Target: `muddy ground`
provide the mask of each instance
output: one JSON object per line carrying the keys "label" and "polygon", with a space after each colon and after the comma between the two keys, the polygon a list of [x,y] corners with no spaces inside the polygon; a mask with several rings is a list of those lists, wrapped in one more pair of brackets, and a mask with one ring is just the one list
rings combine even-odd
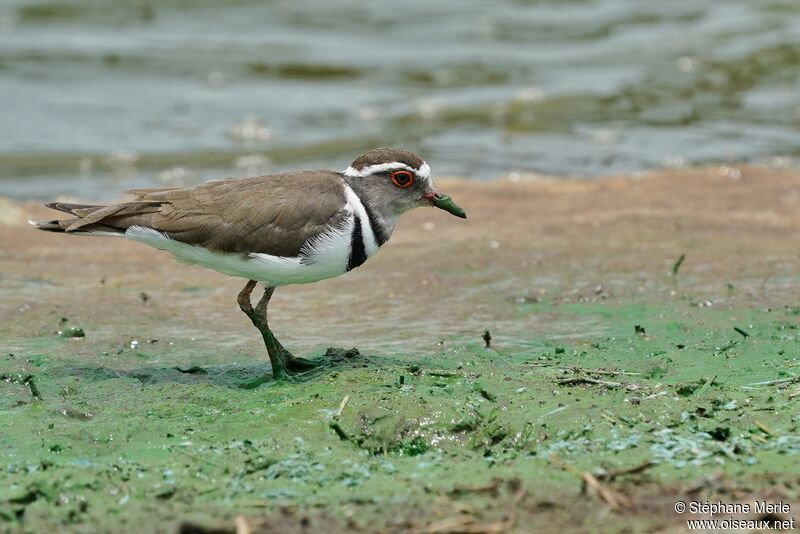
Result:
{"label": "muddy ground", "polygon": [[[406,214],[387,247],[354,273],[314,285],[279,288],[271,305],[271,325],[284,344],[298,355],[320,355],[329,347],[357,347],[360,355],[336,358],[323,371],[301,383],[272,383],[261,339],[234,302],[242,281],[175,262],[163,253],[124,240],[53,235],[28,229],[25,219],[47,215],[43,207],[0,201],[0,527],[11,532],[262,532],[375,531],[398,532],[683,532],[688,515],[673,512],[677,500],[743,503],[759,499],[790,504],[792,510],[768,517],[790,519],[800,508],[800,359],[800,248],[800,172],[786,168],[712,167],[639,174],[588,182],[520,176],[489,183],[444,181],[439,185],[468,211],[466,222],[432,209]],[[481,338],[489,330],[491,347]]]}

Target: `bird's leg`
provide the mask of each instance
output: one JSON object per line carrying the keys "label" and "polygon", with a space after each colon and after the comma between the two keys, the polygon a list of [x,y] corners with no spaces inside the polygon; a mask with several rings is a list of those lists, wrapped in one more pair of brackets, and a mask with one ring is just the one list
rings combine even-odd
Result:
{"label": "bird's leg", "polygon": [[255,308],[253,308],[250,298],[253,290],[257,282],[250,279],[238,295],[237,300],[241,310],[248,316],[253,324],[260,332],[264,341],[270,360],[273,372],[273,376],[276,380],[285,379],[288,375],[286,366],[285,366],[282,353],[287,352],[277,341],[268,326],[267,317],[267,307],[270,299],[274,291],[274,287],[267,287]]}
{"label": "bird's leg", "polygon": [[[277,338],[273,334],[271,339],[284,367],[289,374],[311,370],[320,366],[323,361],[295,357],[291,352],[284,348]],[[266,308],[270,298],[275,288],[266,288],[264,295],[256,308],[256,314],[263,314],[265,326],[267,319],[267,312]]]}
{"label": "bird's leg", "polygon": [[238,302],[240,307],[262,334],[270,359],[273,370],[273,374],[276,379],[286,378],[288,375],[312,369],[320,365],[320,362],[296,357],[283,347],[268,327],[267,310],[268,305],[275,288],[267,287],[257,305],[253,308],[250,299],[251,294],[256,285],[256,281],[250,280],[238,295]]}
{"label": "bird's leg", "polygon": [[[282,363],[285,370],[290,374],[306,371],[316,368],[322,363],[319,361],[295,357],[291,352],[284,348],[271,331],[267,328],[270,334],[272,344]],[[272,295],[275,289],[274,287],[267,287],[261,299],[255,309],[256,317],[263,317],[263,324],[267,326],[267,306]],[[265,337],[265,344],[267,342]]]}

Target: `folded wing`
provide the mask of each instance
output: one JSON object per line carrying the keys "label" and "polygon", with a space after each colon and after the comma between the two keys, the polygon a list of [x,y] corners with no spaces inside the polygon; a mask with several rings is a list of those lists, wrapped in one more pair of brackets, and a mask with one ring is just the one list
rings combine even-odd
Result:
{"label": "folded wing", "polygon": [[[49,206],[71,214],[73,218],[54,221],[41,221],[42,225],[54,225],[66,232],[103,232],[122,233],[131,226],[150,228],[166,234],[174,240],[205,247],[215,251],[233,253],[259,253],[289,257],[297,256],[306,240],[318,236],[331,226],[343,224],[346,217],[344,186],[338,173],[323,171],[311,171],[246,179],[234,179],[215,181],[193,188],[143,189],[130,191],[137,197],[132,201],[108,206],[88,206],[69,204],[54,204]],[[36,225],[49,231],[54,228]]]}

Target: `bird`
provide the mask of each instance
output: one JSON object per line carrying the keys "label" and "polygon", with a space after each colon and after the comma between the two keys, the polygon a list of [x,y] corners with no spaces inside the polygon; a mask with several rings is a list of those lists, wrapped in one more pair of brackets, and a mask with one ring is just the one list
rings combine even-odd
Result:
{"label": "bird", "polygon": [[[461,218],[467,218],[464,210],[434,186],[429,165],[417,153],[397,148],[375,148],[359,156],[342,172],[323,170],[298,171],[247,178],[229,178],[210,181],[198,186],[130,190],[134,200],[110,205],[55,202],[44,205],[68,215],[62,218],[29,220],[30,224],[40,230],[74,235],[123,237],[170,253],[181,262],[203,266],[227,275],[247,279],[237,298],[239,307],[261,333],[276,381],[291,380],[321,364],[318,360],[295,357],[278,341],[268,324],[267,309],[276,288],[284,285],[311,283],[341,275],[358,268],[388,242],[401,215],[417,207],[434,206]],[[264,293],[254,307],[250,296],[258,283],[264,284]]]}

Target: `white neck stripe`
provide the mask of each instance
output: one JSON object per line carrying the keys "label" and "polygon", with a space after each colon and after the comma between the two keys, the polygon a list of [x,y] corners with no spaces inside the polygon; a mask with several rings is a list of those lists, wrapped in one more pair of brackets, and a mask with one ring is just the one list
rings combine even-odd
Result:
{"label": "white neck stripe", "polygon": [[360,220],[362,237],[367,258],[377,251],[378,247],[370,221],[366,211],[360,199],[350,186],[344,183],[347,205]]}
{"label": "white neck stripe", "polygon": [[359,170],[354,169],[351,165],[343,172],[347,177],[360,178],[379,172],[394,170],[408,170],[412,172],[420,178],[430,182],[431,171],[429,165],[425,162],[421,165],[419,169],[415,169],[401,162],[389,162],[365,167]]}

